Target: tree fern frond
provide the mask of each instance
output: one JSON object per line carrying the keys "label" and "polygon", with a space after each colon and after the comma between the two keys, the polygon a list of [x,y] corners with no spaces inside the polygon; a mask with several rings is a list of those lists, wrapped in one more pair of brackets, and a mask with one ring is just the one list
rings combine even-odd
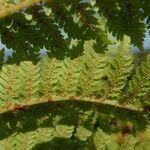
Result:
{"label": "tree fern frond", "polygon": [[105,65],[106,67],[106,57],[103,56],[103,55],[95,53],[92,49],[92,43],[88,42],[86,42],[85,45],[85,54],[83,58],[84,60],[83,68],[80,76],[79,85],[80,94],[82,94],[84,96],[89,96],[97,94],[95,93],[102,91],[100,90],[104,88],[105,87],[101,87],[101,83],[104,82],[100,79],[104,76],[104,70],[103,72]]}
{"label": "tree fern frond", "polygon": [[60,88],[58,87],[59,79],[61,74],[62,64],[63,66],[62,61],[55,59],[57,58],[52,58],[50,59],[46,57],[47,58],[44,58],[41,70],[41,91],[44,95],[45,96],[52,95],[56,95],[60,92]]}
{"label": "tree fern frond", "polygon": [[74,130],[74,126],[61,125],[57,125],[55,128],[56,131],[55,136],[58,137],[67,138],[71,138],[72,135]]}
{"label": "tree fern frond", "polygon": [[127,35],[131,37],[131,42],[135,45],[136,45],[141,49],[143,49],[144,34],[146,30],[145,23],[144,25],[143,13],[140,9],[142,5],[142,3],[138,1],[139,2],[129,1],[121,1],[115,0],[111,1],[107,0],[103,1],[104,0],[97,0],[96,3],[98,7],[99,5],[99,14],[101,14],[102,13],[107,20],[107,24],[109,32],[112,32],[113,35],[117,37],[117,39],[118,39],[122,40],[124,35]]}
{"label": "tree fern frond", "polygon": [[7,150],[11,149],[15,149],[15,146],[16,134],[14,134],[12,135],[7,138],[3,140],[0,140],[0,148],[3,149]]}
{"label": "tree fern frond", "polygon": [[43,142],[47,142],[51,141],[54,137],[54,133],[55,133],[53,128],[49,127],[45,128],[38,128],[37,130],[31,131],[24,133],[23,133],[20,131],[14,133],[10,136],[9,137],[9,138],[2,140],[0,140],[0,147],[1,149],[10,150],[10,149],[15,150],[13,149],[19,150],[21,149],[26,150],[30,150],[35,146],[38,144],[42,143]]}
{"label": "tree fern frond", "polygon": [[147,139],[149,140],[145,140],[144,142],[138,144],[135,148],[135,150],[149,150],[150,144],[150,139]]}
{"label": "tree fern frond", "polygon": [[[85,44],[85,50],[83,55],[78,58],[71,59],[67,57],[63,60],[59,60],[55,58],[44,58],[43,63],[41,66],[41,73],[39,65],[33,65],[31,61],[25,61],[20,64],[20,66],[16,66],[19,71],[17,78],[17,86],[19,86],[19,100],[23,100],[20,104],[16,101],[9,106],[8,107],[6,103],[0,113],[2,113],[8,110],[20,109],[15,107],[15,102],[16,102],[21,106],[18,107],[24,107],[42,103],[49,101],[54,101],[58,102],[63,101],[73,100],[90,102],[91,103],[104,104],[116,107],[124,108],[138,111],[142,111],[144,108],[135,108],[134,105],[130,104],[126,106],[121,106],[118,101],[119,97],[122,92],[124,94],[128,91],[123,91],[123,90],[127,83],[127,79],[131,72],[133,67],[132,62],[133,59],[130,50],[128,49],[129,37],[124,37],[126,38],[122,41],[121,48],[119,48],[123,50],[114,53],[112,57],[112,61],[107,61],[110,57],[109,51],[105,54],[99,54],[92,50],[93,41],[87,41]],[[35,102],[31,100],[29,104],[25,100],[34,98],[38,100]],[[109,97],[110,98],[117,101],[110,101]]]}
{"label": "tree fern frond", "polygon": [[37,98],[38,97],[38,93],[40,80],[39,68],[38,65],[33,65],[33,63],[29,61],[25,61],[21,63],[19,68],[19,72],[20,88],[20,96],[27,100],[29,100],[33,98]]}
{"label": "tree fern frond", "polygon": [[71,58],[67,58],[63,61],[64,67],[62,68],[63,70],[63,72],[62,72],[60,80],[59,79],[60,85],[61,95],[65,96],[69,95],[71,96],[75,96],[77,93],[77,89],[80,75],[81,67],[83,63],[82,59],[81,58],[81,57],[77,58],[76,58],[72,60],[69,59]]}
{"label": "tree fern frond", "polygon": [[121,94],[121,90],[125,87],[127,80],[127,79],[131,73],[133,66],[132,61],[133,63],[133,57],[129,48],[129,45],[130,41],[129,37],[124,37],[123,41],[121,43],[120,49],[118,53],[116,55],[116,59],[115,57],[109,67],[108,78],[109,84],[106,90],[106,96],[113,99],[119,98],[120,94]]}
{"label": "tree fern frond", "polygon": [[[137,101],[141,101],[142,103],[144,96],[146,96],[150,91],[150,55],[148,55],[147,60],[147,61],[142,63],[140,67],[137,68],[136,72],[133,77],[131,81],[130,79],[129,86],[129,91],[131,98],[134,101],[132,102]],[[146,99],[145,101],[148,105],[150,104]]]}
{"label": "tree fern frond", "polygon": [[52,140],[55,136],[55,133],[54,128],[50,127],[46,127],[48,128],[38,128],[37,131],[36,140],[37,140],[36,144],[38,144],[44,142],[48,142]]}
{"label": "tree fern frond", "polygon": [[[138,67],[138,63],[133,66],[133,57],[129,47],[131,38],[131,43],[141,49],[143,48],[144,35],[146,26],[149,28],[150,22],[149,0],[138,1],[132,0],[66,0],[0,0],[0,50],[0,81],[0,150],[47,150],[51,149],[72,150],[120,150],[145,149],[149,148],[149,142],[150,104],[149,100],[150,94],[150,55],[148,55],[147,60]],[[5,54],[8,48],[12,52],[12,56],[5,62]],[[39,56],[43,56],[43,50],[47,56],[41,60]],[[143,138],[138,135],[145,130]]]}
{"label": "tree fern frond", "polygon": [[75,136],[77,138],[82,141],[86,141],[92,134],[92,132],[84,127],[82,126],[78,126],[77,129]]}
{"label": "tree fern frond", "polygon": [[135,137],[132,135],[128,135],[127,139],[125,140],[123,144],[122,144],[120,149],[123,150],[127,150],[125,149],[132,150],[133,150],[137,141]]}
{"label": "tree fern frond", "polygon": [[[31,150],[37,143],[36,142],[36,131],[30,131],[32,132],[27,132],[24,134],[25,133],[20,133],[19,138],[21,138],[21,145],[22,149],[26,150],[27,149]],[[17,148],[17,145],[16,146]]]}
{"label": "tree fern frond", "polygon": [[111,138],[110,135],[109,135],[104,132],[103,132],[99,127],[95,133],[94,140],[95,145],[97,150],[105,150],[106,148],[106,143],[110,142]]}
{"label": "tree fern frond", "polygon": [[19,95],[18,91],[19,89],[18,74],[18,67],[15,65],[5,65],[2,69],[0,73],[0,97],[2,101],[9,102],[15,100],[13,101],[17,101],[14,99],[18,98],[18,93]]}

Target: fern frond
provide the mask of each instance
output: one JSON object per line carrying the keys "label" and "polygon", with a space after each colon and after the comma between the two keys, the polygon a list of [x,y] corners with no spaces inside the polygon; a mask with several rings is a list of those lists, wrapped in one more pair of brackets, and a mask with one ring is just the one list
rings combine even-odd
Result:
{"label": "fern frond", "polygon": [[63,65],[61,61],[56,59],[57,58],[52,58],[50,59],[46,57],[45,57],[43,61],[42,67],[41,70],[41,91],[43,94],[43,95],[47,97],[47,96],[52,95],[57,95],[60,91],[60,89],[58,87],[59,77],[60,79],[62,65]]}
{"label": "fern frond", "polygon": [[38,63],[37,65],[35,65],[31,62],[29,61],[25,61],[21,63],[19,69],[19,73],[20,89],[20,95],[21,97],[19,98],[23,98],[22,97],[26,100],[30,100],[31,99],[36,98],[38,97],[40,78]]}
{"label": "fern frond", "polygon": [[120,150],[124,150],[128,149],[129,150],[133,150],[137,141],[136,138],[132,135],[128,135],[127,139],[126,139],[122,145],[121,144]]}
{"label": "fern frond", "polygon": [[16,134],[13,134],[7,138],[3,139],[5,140],[0,140],[0,148],[3,149],[7,150],[11,149],[15,149],[15,146],[16,142],[15,144],[16,138]]}
{"label": "fern frond", "polygon": [[44,142],[48,142],[52,140],[55,136],[55,132],[54,128],[50,127],[46,127],[44,128],[39,128],[37,129],[37,133],[35,133],[36,135],[36,144],[38,144]]}
{"label": "fern frond", "polygon": [[103,56],[103,55],[95,53],[92,48],[92,42],[86,42],[84,48],[85,46],[85,54],[83,58],[84,59],[84,63],[82,69],[82,71],[80,75],[79,84],[79,93],[83,95],[84,96],[90,96],[95,95],[95,97],[98,92],[100,93],[101,89],[105,88],[100,85],[103,84],[104,86],[103,80],[100,79],[105,75],[104,72],[104,68],[106,65],[106,57]]}
{"label": "fern frond", "polygon": [[104,132],[103,132],[99,127],[95,133],[94,140],[95,146],[97,150],[105,150],[106,148],[106,143],[110,142],[111,138],[110,135],[109,135]]}
{"label": "fern frond", "polygon": [[139,145],[135,147],[135,150],[149,150],[150,144],[150,139],[146,140],[144,142],[140,143],[139,144]]}
{"label": "fern frond", "polygon": [[71,138],[72,135],[74,130],[74,126],[61,125],[57,125],[55,129],[56,131],[55,135],[56,137],[67,138]]}
{"label": "fern frond", "polygon": [[92,134],[91,130],[89,130],[82,126],[78,126],[77,129],[75,136],[77,138],[82,141],[86,141]]}
{"label": "fern frond", "polygon": [[1,140],[0,141],[0,148],[3,149],[8,150],[12,149],[12,150],[14,149],[19,150],[21,149],[26,150],[30,150],[35,146],[38,144],[45,142],[48,142],[52,140],[55,136],[55,132],[53,128],[49,127],[45,128],[37,128],[37,130],[31,131],[24,133],[18,130],[19,131],[12,134],[12,135],[5,139]]}
{"label": "fern frond", "polygon": [[124,35],[127,35],[131,37],[131,42],[135,45],[136,45],[141,49],[143,49],[144,34],[146,30],[146,28],[144,22],[143,15],[142,11],[140,11],[141,6],[144,5],[140,2],[128,1],[119,1],[115,0],[111,1],[107,0],[97,0],[96,3],[98,7],[99,5],[99,14],[101,14],[102,13],[107,20],[107,24],[109,32],[112,32],[113,35],[117,37],[117,39],[118,39],[122,40]]}
{"label": "fern frond", "polygon": [[132,65],[133,59],[133,57],[129,48],[130,40],[130,38],[125,36],[121,43],[121,45],[117,54],[116,53],[116,58],[114,58],[109,67],[108,76],[108,81],[109,83],[107,88],[106,89],[106,96],[113,99],[119,98],[120,94],[121,94],[122,90],[125,86],[127,81],[127,79],[130,75],[133,68],[133,63]]}
{"label": "fern frond", "polygon": [[[147,60],[147,61],[142,63],[140,67],[137,68],[136,72],[133,77],[131,81],[130,79],[129,86],[129,90],[130,96],[133,102],[136,101],[141,101],[141,102],[143,101],[145,96],[150,92],[150,55],[148,55]],[[145,103],[150,104],[146,99],[145,102]]]}
{"label": "fern frond", "polygon": [[71,58],[68,58],[64,59],[63,64],[62,72],[61,77],[59,81],[60,87],[60,91],[61,95],[65,96],[69,95],[71,96],[75,96],[77,93],[77,89],[80,75],[81,67],[83,63],[82,59],[81,58],[81,57],[77,58],[76,58],[72,60],[69,59]]}
{"label": "fern frond", "polygon": [[[33,65],[31,61],[25,61],[20,64],[15,70],[19,70],[17,77],[17,81],[19,88],[18,92],[19,94],[19,100],[23,102],[17,102],[18,98],[15,102],[8,105],[5,103],[2,107],[4,108],[0,110],[1,114],[9,110],[20,109],[15,106],[16,101],[22,109],[22,107],[30,106],[34,104],[38,104],[50,101],[55,101],[55,102],[75,100],[79,101],[83,101],[94,104],[104,104],[116,107],[128,109],[136,111],[142,111],[144,108],[136,108],[131,104],[124,106],[118,103],[119,97],[121,93],[124,94],[129,91],[123,91],[127,83],[127,79],[131,73],[133,67],[132,62],[133,59],[130,51],[128,47],[129,42],[129,38],[125,36],[125,38],[122,42],[120,50],[114,54],[112,61],[108,61],[109,57],[109,51],[105,54],[99,54],[92,50],[93,41],[87,41],[85,44],[85,49],[84,54],[78,58],[71,59],[67,57],[63,60],[59,60],[55,58],[44,58],[43,63],[41,66],[41,73],[39,64]],[[27,98],[30,102],[26,103]],[[110,98],[115,100],[111,102]],[[32,101],[33,99],[34,99],[38,101]],[[6,96],[6,91],[4,95]],[[106,78],[108,75],[108,79]]]}
{"label": "fern frond", "polygon": [[[114,0],[67,0],[39,0],[0,0],[0,6],[2,7],[0,11],[0,37],[4,47],[10,48],[14,51],[6,63],[10,65],[3,65],[4,50],[0,51],[0,69],[0,103],[0,150],[23,150],[60,149],[65,150],[70,149],[93,150],[91,149],[104,150],[130,150],[136,148],[147,149],[149,140],[144,143],[134,137],[138,131],[146,129],[150,121],[149,108],[150,104],[149,100],[150,92],[150,55],[148,56],[147,61],[143,62],[134,74],[133,63],[133,58],[129,46],[131,37],[131,43],[142,49],[144,35],[146,24],[142,21],[148,16],[147,20],[149,20],[149,15],[148,0],[141,1],[131,0],[124,1]],[[42,47],[45,49],[47,55],[42,62],[37,63],[39,54]],[[109,40],[111,36],[114,36],[121,40],[121,45],[119,49],[111,47],[118,45],[118,41],[114,40],[114,46]],[[107,31],[109,30],[113,35],[110,35]]]}
{"label": "fern frond", "polygon": [[18,91],[19,89],[18,74],[18,67],[15,65],[5,65],[2,69],[0,73],[0,96],[1,102],[3,101],[7,103],[8,102],[13,101],[17,101],[14,99],[18,98],[18,93],[19,95]]}

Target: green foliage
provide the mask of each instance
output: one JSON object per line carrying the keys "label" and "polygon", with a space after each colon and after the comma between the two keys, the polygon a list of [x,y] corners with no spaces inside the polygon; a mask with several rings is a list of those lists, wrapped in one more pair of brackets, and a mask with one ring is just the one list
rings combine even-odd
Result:
{"label": "green foliage", "polygon": [[18,69],[16,65],[6,65],[8,66],[3,66],[3,67],[0,73],[0,94],[1,102],[5,101],[3,102],[5,102],[9,100],[10,101],[12,101],[16,99],[17,97],[18,99],[18,92],[17,92],[19,88],[18,85],[19,85],[18,82],[18,78],[17,74]]}
{"label": "green foliage", "polygon": [[[71,149],[75,146],[79,149],[84,149],[111,150],[112,146],[115,150],[133,149],[137,142],[136,131],[145,129],[149,123],[149,114],[146,113],[145,106],[149,107],[146,96],[150,90],[149,86],[150,82],[149,77],[149,54],[146,61],[142,63],[141,67],[133,67],[133,56],[129,47],[129,38],[125,36],[118,49],[114,52],[111,48],[103,54],[96,53],[93,49],[93,41],[87,41],[84,45],[84,53],[80,57],[72,59],[68,57],[62,60],[51,57],[44,57],[37,65],[30,61],[24,61],[17,65],[7,64],[3,66],[0,75],[0,95],[1,101],[0,106],[1,108],[0,113],[0,149],[18,149],[22,148],[27,149],[41,149],[42,147],[46,150],[51,148],[58,149]],[[137,96],[131,94],[137,89]],[[60,145],[61,142],[66,143],[65,147]],[[121,142],[116,139],[117,137],[122,138]],[[143,84],[142,89],[139,87]],[[141,72],[139,75],[139,69]],[[145,83],[145,77],[147,77]],[[121,94],[126,96],[121,96]],[[134,106],[139,106],[138,108]]]}
{"label": "green foliage", "polygon": [[121,150],[127,150],[125,149],[133,150],[134,147],[136,143],[136,141],[135,137],[134,137],[131,135],[129,135],[125,141],[121,146]]}
{"label": "green foliage", "polygon": [[[141,100],[148,94],[150,89],[149,87],[150,83],[149,76],[149,55],[146,62],[143,62],[141,67],[137,69],[135,75],[131,75],[134,77],[129,82],[129,89],[128,86],[128,77],[130,76],[133,69],[133,57],[129,48],[128,49],[129,41],[128,37],[125,37],[121,44],[121,45],[114,57],[111,61],[107,61],[110,57],[111,50],[103,54],[96,53],[92,48],[92,42],[86,42],[84,48],[84,54],[78,58],[72,59],[68,57],[62,60],[59,60],[55,58],[51,58],[45,57],[41,64],[34,64],[30,61],[26,61],[22,62],[19,66],[15,65],[6,65],[2,68],[1,73],[1,101],[10,101],[9,96],[15,101],[17,97],[20,101],[22,99],[25,101],[35,99],[42,95],[47,98],[50,96],[65,96],[63,97],[76,96],[88,97],[92,96],[95,98],[110,98],[115,101],[119,101],[121,94],[134,98],[131,103],[129,99],[127,103],[128,105],[136,100],[138,105],[140,103],[142,108],[143,104]],[[136,95],[132,94],[136,92]],[[113,104],[113,101],[110,102]]]}
{"label": "green foliage", "polygon": [[130,50],[129,51],[129,46],[130,40],[127,36],[122,42],[117,55],[110,64],[108,70],[108,79],[109,83],[107,89],[106,87],[106,91],[107,97],[108,97],[116,99],[117,98],[118,100],[121,96],[120,95],[122,90],[125,86],[127,82],[127,78],[131,75],[131,72],[133,68],[133,57]]}
{"label": "green foliage", "polygon": [[143,100],[144,97],[149,93],[150,87],[149,81],[150,81],[150,55],[148,55],[147,60],[147,61],[142,63],[140,67],[137,69],[135,74],[129,84],[130,86],[129,85],[131,96],[132,94],[132,100],[133,98],[135,99],[139,99],[141,101],[145,101],[143,102],[149,105],[149,102],[147,100]]}
{"label": "green foliage", "polygon": [[[113,135],[106,131],[101,128],[101,122],[104,123],[103,120],[100,120],[99,125],[95,122],[97,117],[99,117],[91,115],[95,112],[100,114],[102,113],[98,106],[94,111],[89,104],[80,104],[69,102],[65,103],[63,102],[58,104],[56,103],[51,103],[49,106],[47,103],[39,105],[35,105],[25,110],[12,113],[13,112],[8,112],[0,116],[0,149],[15,149],[19,150],[20,148],[25,150],[32,149],[43,149],[45,150],[54,148],[57,149],[61,148],[62,150],[69,149],[90,149],[90,148],[100,150],[105,149],[111,150],[112,147],[120,149],[132,148],[135,144],[136,138],[131,135],[127,133],[125,141],[121,144],[117,144],[115,139]],[[110,113],[104,112],[109,116],[111,112],[115,112],[115,109],[109,108]],[[114,118],[110,121],[109,128],[112,128],[112,123],[113,121],[115,126]],[[131,121],[136,121],[137,118],[132,118]],[[89,121],[95,117],[94,122]],[[88,124],[90,122],[92,128],[89,127]],[[134,113],[129,112],[130,115],[133,115]],[[141,116],[137,115],[138,119]],[[88,111],[91,110],[92,114]],[[111,132],[113,134],[113,128]],[[102,106],[100,109],[104,108]],[[119,115],[122,110],[120,110]],[[84,117],[86,113],[86,118]],[[122,117],[122,115],[119,116]]]}
{"label": "green foliage", "polygon": [[136,150],[148,150],[149,149],[150,141],[148,140],[145,141],[145,142],[138,144],[140,145],[136,147]]}
{"label": "green foliage", "polygon": [[82,66],[80,75],[81,77],[81,79],[79,79],[79,84],[78,82],[79,87],[78,92],[84,96],[89,96],[94,95],[99,93],[99,95],[102,88],[100,84],[98,83],[104,84],[102,83],[105,82],[100,79],[104,76],[104,66],[105,68],[107,63],[106,60],[106,56],[98,53],[95,53],[92,48],[92,42],[88,41],[89,42],[86,42],[84,46],[85,52],[84,56],[83,57],[83,61],[84,59],[83,65],[79,65]]}
{"label": "green foliage", "polygon": [[[0,13],[0,34],[2,43],[8,48],[13,49],[12,57],[10,57],[6,60],[4,47],[0,52],[0,145],[0,150],[18,150],[22,149],[27,150],[55,150],[59,149],[66,150],[143,150],[149,149],[149,138],[140,140],[137,133],[148,129],[150,118],[149,111],[150,105],[149,101],[150,93],[150,55],[148,54],[147,59],[143,61],[139,67],[134,62],[134,57],[130,49],[130,43],[143,50],[143,41],[146,28],[150,29],[150,4],[149,0],[138,1],[134,0],[128,0],[124,1],[118,0],[91,0],[87,1],[81,0],[41,0],[25,1],[19,0],[1,0],[0,3],[1,8]],[[46,49],[46,56],[40,60],[40,53],[42,48]],[[146,23],[143,22],[146,18]]]}
{"label": "green foliage", "polygon": [[89,138],[87,137],[90,137],[92,133],[92,131],[88,130],[82,126],[79,126],[77,129],[75,136],[81,140],[81,141],[85,141]]}
{"label": "green foliage", "polygon": [[97,150],[105,150],[106,148],[106,144],[110,142],[111,138],[110,140],[110,135],[108,135],[102,131],[102,130],[98,128],[95,134],[94,141],[95,145]]}
{"label": "green foliage", "polygon": [[[111,32],[117,39],[122,40],[124,35],[130,36],[132,44],[133,44],[141,49],[143,49],[144,34],[146,30],[146,27],[149,28],[149,20],[150,13],[148,0],[141,1],[131,0],[126,1],[114,0],[112,1],[108,0],[104,1],[100,0],[89,0],[91,1],[76,0],[64,1],[66,0],[56,1],[51,1],[47,0],[47,2],[39,3],[32,6],[31,9],[24,9],[20,11],[14,10],[13,14],[9,17],[3,17],[3,12],[6,12],[6,16],[9,11],[14,8],[14,3],[16,6],[21,5],[22,2],[17,0],[5,1],[5,0],[0,3],[0,5],[4,11],[0,11],[0,16],[2,15],[0,22],[0,32],[2,43],[8,47],[13,49],[13,62],[19,62],[25,60],[31,60],[37,62],[38,60],[39,50],[46,46],[47,52],[58,58],[63,58],[64,55],[74,55],[79,56],[83,51],[83,46],[81,46],[80,42],[84,43],[87,40],[93,40],[96,42],[94,44],[95,50],[100,52],[106,50],[110,42],[107,33],[107,31]],[[80,44],[80,49],[78,53],[75,54],[73,49],[70,49],[71,41],[76,39],[78,44],[74,48],[78,49]],[[147,23],[145,24],[143,19],[147,19]],[[25,3],[23,7],[19,7],[20,9],[25,7]],[[2,4],[5,3],[5,6]]]}
{"label": "green foliage", "polygon": [[143,14],[145,13],[141,11],[143,3],[148,3],[145,1],[135,1],[129,0],[125,1],[115,0],[110,1],[108,0],[105,1],[101,0],[97,0],[96,3],[99,7],[99,13],[101,13],[108,19],[107,24],[110,32],[112,32],[118,39],[122,39],[124,35],[125,34],[130,36],[131,38],[132,43],[137,46],[141,49],[143,49],[142,47],[144,39],[143,40],[145,29],[144,18],[147,17]]}
{"label": "green foliage", "polygon": [[22,62],[20,65],[20,67],[18,75],[19,80],[20,84],[19,91],[20,97],[23,97],[23,99],[30,100],[33,98],[37,97],[38,96],[39,84],[40,83],[39,80],[40,78],[39,69],[38,65],[33,65],[32,62],[29,62],[25,61],[27,62]]}

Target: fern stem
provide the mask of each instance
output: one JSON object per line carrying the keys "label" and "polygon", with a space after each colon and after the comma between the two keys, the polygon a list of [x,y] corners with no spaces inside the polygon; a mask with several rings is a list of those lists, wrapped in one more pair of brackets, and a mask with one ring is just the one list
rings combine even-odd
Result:
{"label": "fern stem", "polygon": [[18,103],[6,103],[2,106],[1,106],[0,110],[0,114],[2,114],[11,111],[20,111],[26,109],[31,106],[40,104],[45,103],[52,103],[65,102],[69,101],[70,102],[80,102],[91,103],[97,105],[97,106],[102,105],[106,105],[111,106],[117,108],[121,108],[126,109],[130,111],[140,112],[144,112],[144,109],[135,107],[131,105],[122,105],[120,104],[116,101],[111,100],[103,98],[97,99],[90,97],[83,97],[71,96],[67,97],[59,96],[49,96],[49,98],[41,97],[41,98],[30,101],[26,101]]}
{"label": "fern stem", "polygon": [[24,0],[26,1],[22,1],[16,4],[11,4],[0,6],[2,7],[0,11],[0,19],[8,16],[13,14],[18,11],[23,9],[24,8],[28,8],[34,5],[39,2],[43,2],[41,1],[46,2],[51,0]]}

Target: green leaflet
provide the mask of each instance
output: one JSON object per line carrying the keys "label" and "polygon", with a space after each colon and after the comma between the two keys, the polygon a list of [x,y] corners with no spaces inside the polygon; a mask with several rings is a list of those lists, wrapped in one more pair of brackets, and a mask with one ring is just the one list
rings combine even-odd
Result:
{"label": "green leaflet", "polygon": [[[105,88],[105,81],[101,80],[102,77],[105,76],[105,72],[104,68],[106,67],[106,57],[101,54],[95,53],[92,48],[92,42],[88,41],[89,42],[86,42],[84,46],[85,52],[85,54],[83,58],[84,62],[82,63],[84,63],[82,67],[81,74],[80,72],[79,88],[78,92],[82,95],[84,96],[88,96],[97,95],[101,94],[101,89]],[[101,86],[104,85],[103,87]]]}
{"label": "green leaflet", "polygon": [[19,67],[16,65],[5,65],[2,69],[0,75],[1,78],[0,83],[0,90],[1,100],[10,102],[11,101],[19,101],[23,98],[27,100],[31,100],[32,98],[36,98],[38,97],[39,79],[40,74],[39,73],[39,69],[38,65],[33,65],[32,62],[22,62],[20,66]]}
{"label": "green leaflet", "polygon": [[81,141],[85,141],[92,135],[92,131],[88,130],[84,127],[83,126],[79,126],[78,128],[77,126],[77,130],[75,136],[81,140]]}
{"label": "green leaflet", "polygon": [[71,60],[68,58],[64,59],[63,64],[62,72],[61,77],[59,81],[60,86],[61,90],[60,91],[63,96],[67,96],[68,95],[73,96],[77,94],[77,90],[78,86],[80,73],[81,71],[81,67],[83,63],[82,59],[79,57],[80,58],[76,58],[72,60]]}
{"label": "green leaflet", "polygon": [[140,67],[137,68],[136,72],[133,76],[132,80],[130,80],[129,85],[129,91],[131,96],[134,101],[142,101],[140,102],[144,101],[148,106],[150,104],[148,100],[144,99],[146,95],[150,92],[150,55],[148,55],[147,60],[147,61],[142,63]]}
{"label": "green leaflet", "polygon": [[55,135],[56,137],[67,138],[71,138],[72,135],[74,130],[74,126],[61,125],[57,125],[55,128],[56,132]]}
{"label": "green leaflet", "polygon": [[135,146],[136,142],[137,142],[135,137],[132,136],[134,135],[128,135],[128,136],[124,143],[121,145],[120,150],[124,150],[128,149],[129,150],[133,150]]}
{"label": "green leaflet", "polygon": [[53,136],[54,132],[54,129],[52,128],[38,128],[37,130],[24,133],[20,132],[21,133],[17,133],[17,132],[13,134],[8,138],[3,140],[4,141],[0,141],[0,149],[1,149],[10,150],[8,149],[15,150],[21,150],[19,149],[27,150],[31,150],[35,145],[40,143],[49,141],[53,139],[54,135]]}
{"label": "green leaflet", "polygon": [[38,65],[33,65],[32,62],[29,62],[25,61],[20,64],[19,71],[19,75],[20,89],[20,93],[19,93],[21,97],[22,99],[22,97],[26,100],[30,100],[34,98],[37,98],[38,96],[39,85],[40,81],[39,82],[40,78],[39,69]]}
{"label": "green leaflet", "polygon": [[18,74],[18,67],[15,65],[7,65],[3,67],[0,73],[0,97],[1,101],[4,101],[6,103],[12,101],[14,101],[14,103],[16,98],[16,102],[17,100],[19,95],[18,96],[19,92],[18,93],[19,89]]}
{"label": "green leaflet", "polygon": [[130,75],[133,68],[133,63],[132,65],[133,59],[133,57],[131,51],[129,49],[129,45],[130,41],[129,37],[125,36],[121,43],[119,50],[115,57],[110,64],[108,70],[108,81],[109,83],[107,88],[106,89],[106,96],[113,99],[118,99],[122,91],[122,90],[125,86],[127,82],[127,79]]}
{"label": "green leaflet", "polygon": [[60,73],[63,64],[62,63],[62,62],[54,58],[48,59],[50,58],[45,57],[47,58],[44,58],[41,69],[41,90],[40,90],[45,96],[50,95],[56,94],[57,95],[59,91],[58,83],[61,72]]}
{"label": "green leaflet", "polygon": [[[131,41],[133,44],[139,47],[139,49],[143,49],[144,34],[146,29],[144,24],[142,16],[146,16],[138,9],[142,6],[141,2],[133,1],[120,1],[116,0],[110,1],[109,0],[103,1],[96,0],[96,6],[100,7],[99,8],[98,12],[100,13],[98,14],[103,14],[104,17],[107,18],[107,25],[110,33],[111,31],[113,35],[117,37],[117,39],[122,39],[124,35],[130,35]],[[148,3],[145,0],[144,4]],[[133,10],[135,11],[132,11]]]}
{"label": "green leaflet", "polygon": [[150,140],[149,139],[141,143],[139,143],[139,145],[134,149],[137,150],[149,150],[150,144]]}
{"label": "green leaflet", "polygon": [[36,145],[38,143],[47,142],[51,141],[55,136],[55,131],[52,127],[49,127],[45,128],[38,128],[36,132],[38,132],[34,134],[36,134],[36,138],[37,142]]}
{"label": "green leaflet", "polygon": [[128,136],[125,141],[121,144],[117,144],[113,138],[112,135],[109,135],[101,130],[102,129],[98,129],[95,134],[94,139],[95,145],[97,150],[112,150],[110,149],[117,150],[133,150],[135,146],[136,142],[136,138],[134,137],[132,136],[134,135],[128,135]]}
{"label": "green leaflet", "polygon": [[[113,34],[119,40],[123,39],[124,35],[128,35],[131,39],[131,43],[143,50],[144,32],[145,34],[147,26],[149,29],[149,4],[148,0],[140,1],[132,0],[134,1],[121,1],[117,0],[109,1],[110,0],[102,1],[95,0],[85,1],[76,1],[72,0],[68,1],[61,0],[60,2],[56,2],[50,6],[48,2],[37,4],[34,0],[32,9],[26,8],[23,12],[19,10],[26,6],[21,5],[22,1],[18,0],[12,0],[4,1],[1,0],[0,5],[2,8],[0,12],[0,32],[2,43],[5,44],[8,48],[12,48],[14,52],[14,57],[12,58],[14,62],[20,62],[26,60],[30,60],[36,62],[39,55],[38,52],[42,47],[46,47],[47,50],[58,58],[68,55],[68,52],[70,51],[71,39],[76,39],[80,41],[84,42],[88,40],[95,40],[94,47],[95,51],[101,52],[107,49],[110,43],[108,35],[107,30]],[[28,3],[27,7],[32,5],[26,0],[24,1]],[[80,51],[79,54],[73,54],[73,55],[79,56],[82,51]],[[8,12],[14,8],[13,12]],[[6,16],[11,14],[11,18]],[[16,7],[20,5],[23,7]],[[144,19],[147,20],[145,24]]]}
{"label": "green leaflet", "polygon": [[[113,100],[109,102],[104,101],[104,103],[112,105],[116,105],[120,100],[125,101],[131,105],[130,99],[133,98],[135,99],[148,96],[149,90],[149,55],[147,59],[147,62],[143,62],[140,68],[138,69],[130,82],[128,81],[128,77],[132,75],[133,66],[132,61],[133,61],[133,57],[130,51],[129,46],[130,39],[125,36],[121,43],[121,45],[117,52],[113,52],[117,50],[115,49],[113,50],[110,48],[107,53],[103,54],[96,53],[93,49],[93,41],[89,41],[85,42],[84,47],[84,54],[77,58],[72,58],[66,57],[63,59],[59,59],[52,57],[51,58],[47,57],[44,58],[41,64],[34,64],[30,61],[24,61],[18,65],[5,65],[2,69],[0,75],[1,76],[0,83],[0,87],[1,103],[6,100],[9,102],[14,100],[13,104],[19,101],[28,101],[33,102],[32,100],[40,99],[42,102],[43,97],[52,101],[51,96],[58,96],[57,101],[61,100],[61,96],[66,98],[72,100],[76,99],[76,95],[80,100],[84,99],[88,99],[92,102],[88,97],[92,97],[94,99],[99,98],[103,100],[111,98]],[[148,101],[145,101],[144,105],[148,105]],[[141,104],[141,100],[136,102]],[[120,97],[121,93],[124,96]]]}
{"label": "green leaflet", "polygon": [[94,142],[97,150],[106,150],[106,144],[110,142],[111,138],[110,135],[109,135],[104,132],[99,128],[98,128],[95,134],[94,138]]}

